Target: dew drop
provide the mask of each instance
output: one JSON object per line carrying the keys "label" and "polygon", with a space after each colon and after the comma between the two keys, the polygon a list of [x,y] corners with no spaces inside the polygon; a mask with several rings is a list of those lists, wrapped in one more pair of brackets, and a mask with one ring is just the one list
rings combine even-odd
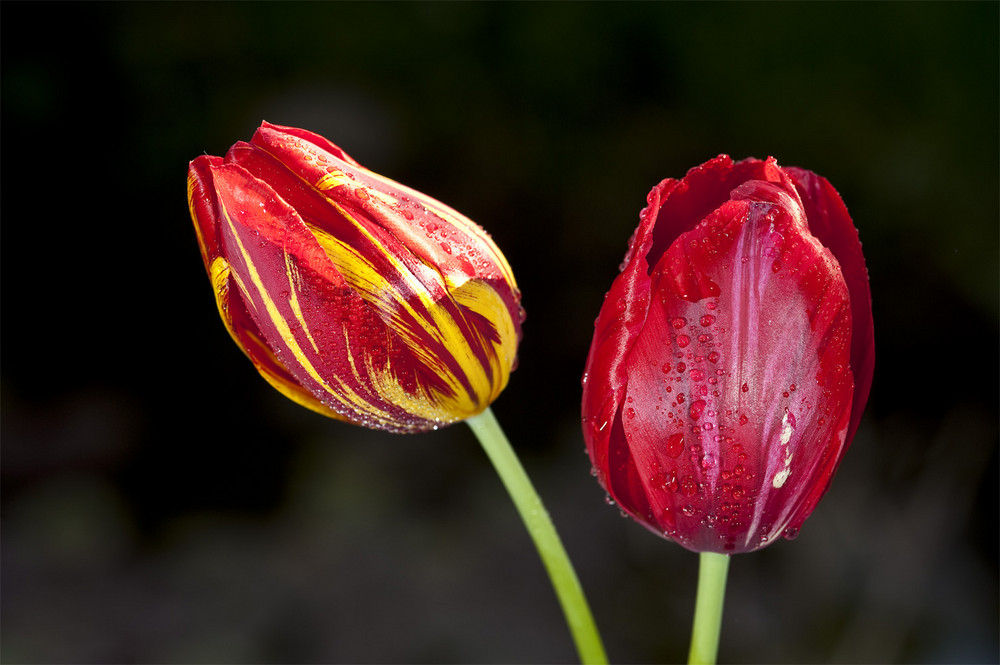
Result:
{"label": "dew drop", "polygon": [[707,315],[702,316],[700,320],[701,325],[705,327],[710,326],[715,320],[714,316],[709,314],[705,314]]}
{"label": "dew drop", "polygon": [[698,399],[691,403],[689,414],[691,418],[696,420],[701,417],[703,411],[704,411],[706,404],[705,400]]}
{"label": "dew drop", "polygon": [[678,335],[677,339],[677,343],[679,347],[683,348],[687,347],[690,343],[690,339],[687,335]]}
{"label": "dew drop", "polygon": [[743,383],[741,387],[741,391],[745,393],[749,391],[749,388],[747,383]]}
{"label": "dew drop", "polygon": [[783,533],[783,537],[789,540],[794,540],[799,535],[800,529],[797,527],[787,527]]}
{"label": "dew drop", "polygon": [[680,329],[684,327],[688,321],[683,317],[677,317],[671,320],[672,326],[676,329]]}
{"label": "dew drop", "polygon": [[691,517],[696,513],[695,508],[689,504],[682,507],[682,512],[686,517]]}
{"label": "dew drop", "polygon": [[682,432],[673,434],[668,438],[666,451],[669,456],[674,458],[678,457],[684,448],[684,435]]}
{"label": "dew drop", "polygon": [[662,369],[663,373],[669,373],[671,369],[671,366],[669,362],[665,362],[662,366],[661,370]]}
{"label": "dew drop", "polygon": [[748,422],[748,418],[745,414],[741,414],[739,417],[739,421],[740,425],[744,425]]}
{"label": "dew drop", "polygon": [[719,353],[715,351],[713,351],[708,354],[707,358],[709,362],[716,363],[719,359]]}

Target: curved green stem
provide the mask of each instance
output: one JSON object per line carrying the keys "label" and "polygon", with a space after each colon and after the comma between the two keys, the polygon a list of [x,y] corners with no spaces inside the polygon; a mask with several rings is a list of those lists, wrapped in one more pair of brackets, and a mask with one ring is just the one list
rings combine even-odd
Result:
{"label": "curved green stem", "polygon": [[698,584],[692,635],[688,661],[690,665],[715,665],[717,656],[726,584],[730,556],[711,552],[701,552],[700,556]]}
{"label": "curved green stem", "polygon": [[494,466],[513,501],[533,540],[547,571],[561,605],[582,662],[595,665],[607,663],[607,658],[587,602],[572,565],[548,514],[491,410],[487,408],[484,412],[467,420]]}

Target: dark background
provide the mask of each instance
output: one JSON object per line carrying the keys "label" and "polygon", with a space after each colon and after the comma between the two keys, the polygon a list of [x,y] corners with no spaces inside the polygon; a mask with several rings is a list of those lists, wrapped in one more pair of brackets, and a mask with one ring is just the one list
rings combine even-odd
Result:
{"label": "dark background", "polygon": [[576,655],[538,558],[497,478],[467,427],[410,437],[371,432],[324,419],[291,403],[264,383],[219,322],[184,200],[187,162],[202,153],[221,154],[265,119],[323,133],[368,167],[427,192],[474,218],[491,232],[515,269],[528,313],[518,369],[494,408],[551,512],[582,579],[612,660],[623,663],[685,660],[698,557],[620,517],[591,476],[579,424],[580,377],[595,318],[652,185],[719,154],[776,158],[823,173],[839,189],[860,230],[871,275],[878,348],[875,382],[864,422],[831,490],[796,540],[733,559],[720,655],[722,662],[996,662],[998,658],[998,6],[990,3],[777,4],[21,4],[2,5],[3,332],[2,341],[2,659],[8,663],[572,662]]}

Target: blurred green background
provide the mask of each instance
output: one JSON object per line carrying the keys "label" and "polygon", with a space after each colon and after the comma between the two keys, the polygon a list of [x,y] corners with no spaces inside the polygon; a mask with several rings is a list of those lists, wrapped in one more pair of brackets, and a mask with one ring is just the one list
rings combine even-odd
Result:
{"label": "blurred green background", "polygon": [[397,436],[340,425],[298,407],[266,386],[220,324],[184,201],[187,161],[249,137],[261,120],[305,127],[327,136],[368,167],[434,195],[490,230],[516,271],[528,313],[518,370],[494,407],[564,537],[614,662],[672,662],[685,660],[698,557],[620,517],[590,474],[579,424],[580,378],[595,318],[652,185],[719,154],[766,157],[816,170],[838,187],[860,230],[871,275],[878,348],[875,382],[865,420],[831,490],[797,539],[732,561],[720,659],[725,662],[798,663],[997,662],[998,657],[998,4],[318,3],[2,4],[3,333],[2,340],[2,660],[11,663],[459,663],[572,662],[576,655],[538,558],[498,480],[468,429],[460,425],[428,435]]}

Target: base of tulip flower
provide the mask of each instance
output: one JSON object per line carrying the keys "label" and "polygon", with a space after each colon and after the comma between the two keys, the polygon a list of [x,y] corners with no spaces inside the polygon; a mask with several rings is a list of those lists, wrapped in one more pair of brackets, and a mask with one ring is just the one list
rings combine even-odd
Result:
{"label": "base of tulip flower", "polygon": [[576,574],[552,522],[524,469],[491,410],[487,409],[481,413],[466,420],[489,457],[514,503],[533,540],[550,578],[565,616],[582,663],[600,665],[608,662],[597,628]]}
{"label": "base of tulip flower", "polygon": [[730,556],[711,552],[701,552],[700,556],[698,584],[692,635],[688,661],[690,665],[712,665],[716,663],[720,634],[726,584]]}

